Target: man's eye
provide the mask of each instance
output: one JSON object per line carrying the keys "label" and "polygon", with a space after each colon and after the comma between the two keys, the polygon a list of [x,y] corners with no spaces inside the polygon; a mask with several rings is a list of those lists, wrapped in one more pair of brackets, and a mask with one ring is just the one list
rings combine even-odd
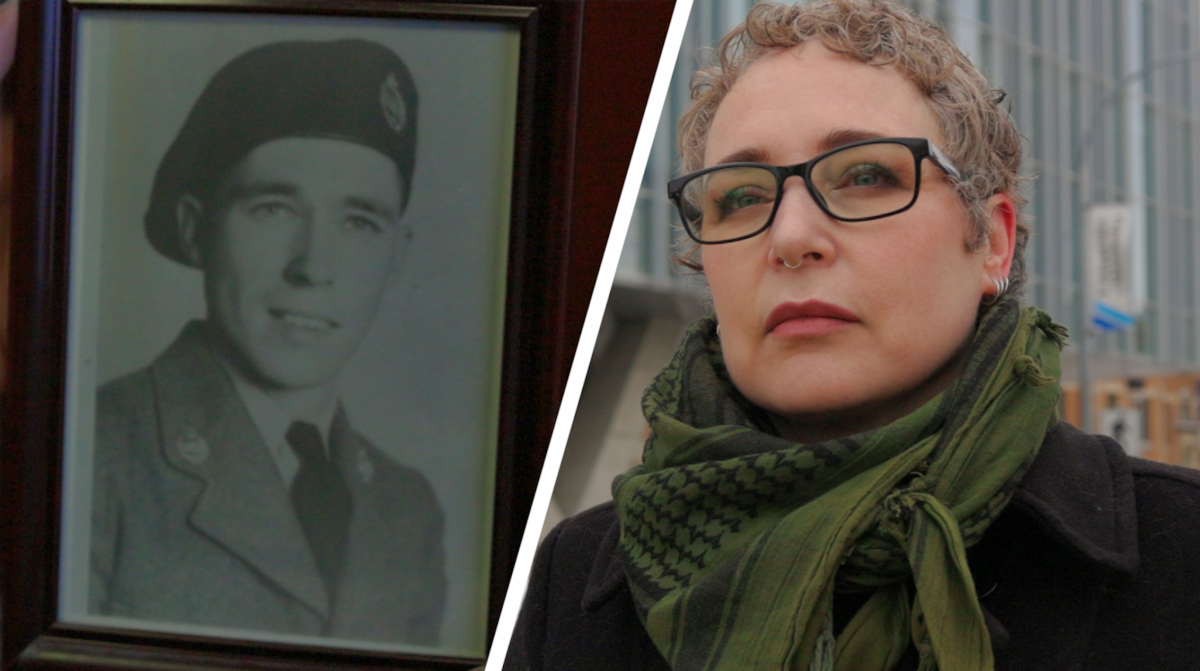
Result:
{"label": "man's eye", "polygon": [[278,201],[267,201],[253,204],[249,209],[250,214],[255,218],[262,220],[271,219],[290,218],[298,216],[296,209],[286,202]]}
{"label": "man's eye", "polygon": [[354,232],[371,233],[379,233],[383,231],[383,224],[369,217],[363,216],[350,216],[345,221],[345,227],[349,230]]}

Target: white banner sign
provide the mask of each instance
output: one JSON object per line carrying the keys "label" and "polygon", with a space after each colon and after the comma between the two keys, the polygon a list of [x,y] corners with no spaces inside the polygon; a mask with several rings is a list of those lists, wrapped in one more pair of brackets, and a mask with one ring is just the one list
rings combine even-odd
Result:
{"label": "white banner sign", "polygon": [[1109,408],[1102,411],[1100,432],[1116,440],[1129,455],[1136,457],[1141,456],[1144,451],[1143,436],[1144,432],[1143,423],[1144,419],[1140,410],[1129,408]]}
{"label": "white banner sign", "polygon": [[1088,294],[1092,303],[1091,320],[1094,325],[1106,330],[1122,330],[1134,326],[1137,310],[1133,281],[1131,246],[1132,240],[1132,208],[1127,205],[1097,205],[1089,208],[1085,214],[1085,245]]}

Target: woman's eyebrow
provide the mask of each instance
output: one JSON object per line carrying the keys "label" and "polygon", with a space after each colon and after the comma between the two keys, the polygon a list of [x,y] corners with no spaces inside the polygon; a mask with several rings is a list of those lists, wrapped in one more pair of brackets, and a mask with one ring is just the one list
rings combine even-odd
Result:
{"label": "woman's eyebrow", "polygon": [[715,165],[730,163],[745,162],[766,163],[768,159],[768,154],[761,149],[755,148],[745,148],[728,155],[718,161]]}
{"label": "woman's eyebrow", "polygon": [[[818,143],[814,156],[851,143],[864,140],[878,139],[888,137],[880,132],[861,129],[836,129],[826,134]],[[736,151],[722,158],[713,165],[741,162],[769,163],[769,156],[767,152],[759,148],[745,148]]]}
{"label": "woman's eyebrow", "polygon": [[862,129],[835,129],[823,137],[817,146],[817,153],[820,154],[854,142],[876,139],[888,137],[878,132]]}

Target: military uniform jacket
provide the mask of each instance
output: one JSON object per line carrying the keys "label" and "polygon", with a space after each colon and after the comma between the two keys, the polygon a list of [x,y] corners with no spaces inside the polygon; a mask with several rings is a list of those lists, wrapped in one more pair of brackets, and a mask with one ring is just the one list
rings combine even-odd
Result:
{"label": "military uniform jacket", "polygon": [[431,487],[418,471],[398,465],[352,429],[340,407],[330,430],[330,452],[352,494],[353,514],[347,542],[344,573],[335,594],[327,593],[281,477],[253,421],[207,341],[205,324],[191,323],[152,366],[102,386],[98,394],[91,539],[89,611],[98,614],[254,630],[429,645],[437,645],[446,591],[442,544],[443,516]]}
{"label": "military uniform jacket", "polygon": [[[1195,670],[1200,662],[1200,472],[1127,457],[1114,441],[1060,424],[1048,432],[1040,452],[1008,506],[968,555],[999,671],[1062,671]],[[635,611],[618,551],[619,525],[611,502],[570,518],[551,531],[538,551],[522,611],[505,662],[505,671],[668,671],[667,664],[648,637]],[[865,597],[856,604],[835,600],[835,630],[845,625]],[[896,669],[915,669],[915,655],[909,654]]]}

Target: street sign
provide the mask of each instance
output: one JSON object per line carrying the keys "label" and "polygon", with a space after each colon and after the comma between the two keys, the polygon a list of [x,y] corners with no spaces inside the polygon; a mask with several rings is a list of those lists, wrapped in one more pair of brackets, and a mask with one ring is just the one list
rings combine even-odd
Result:
{"label": "street sign", "polygon": [[1139,311],[1134,292],[1132,266],[1132,208],[1128,205],[1094,205],[1085,212],[1085,261],[1088,281],[1087,294],[1091,301],[1089,319],[1093,325],[1103,330],[1125,330],[1134,326]]}

